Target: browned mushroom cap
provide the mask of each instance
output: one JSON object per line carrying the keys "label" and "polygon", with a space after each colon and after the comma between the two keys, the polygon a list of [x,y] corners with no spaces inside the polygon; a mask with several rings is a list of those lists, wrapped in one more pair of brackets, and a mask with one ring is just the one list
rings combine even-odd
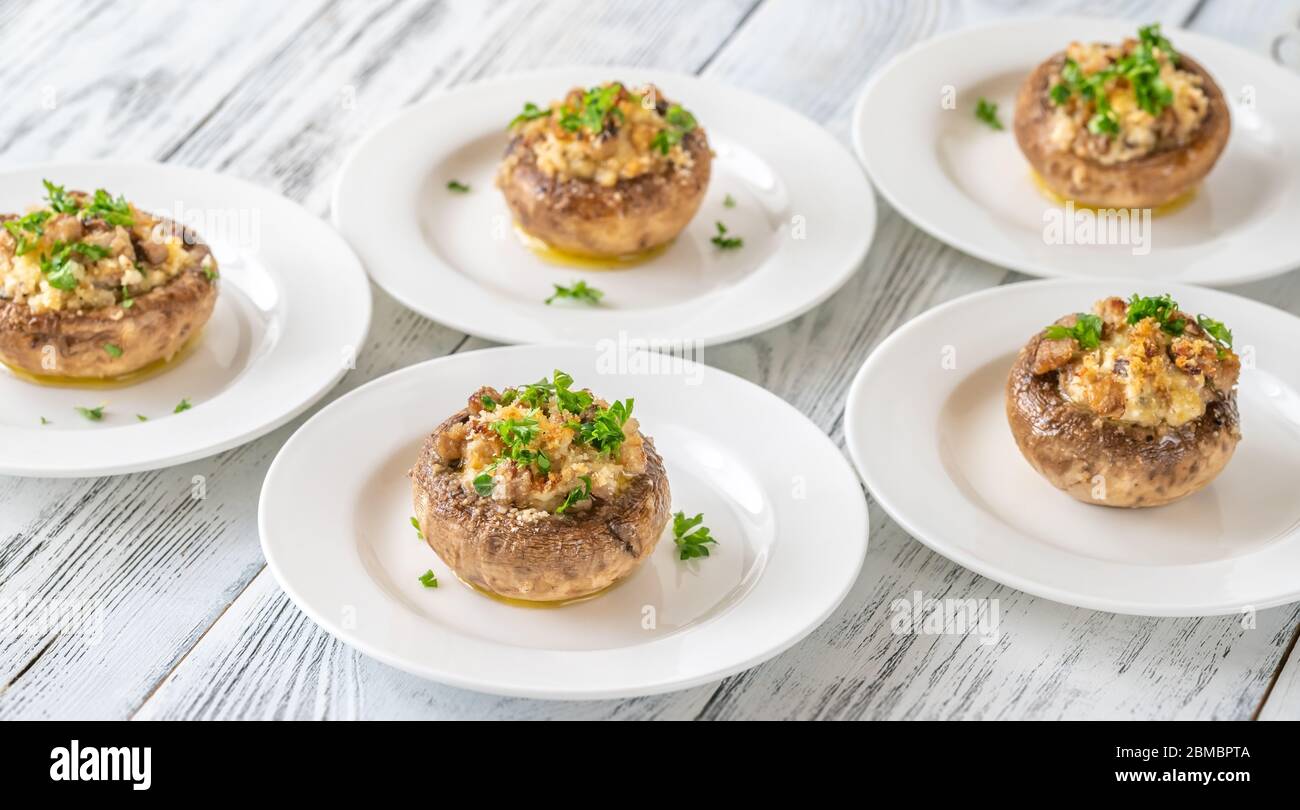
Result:
{"label": "browned mushroom cap", "polygon": [[669,242],[692,220],[702,201],[710,179],[712,155],[704,130],[696,127],[685,135],[681,144],[693,161],[689,168],[678,168],[621,181],[609,187],[578,179],[563,180],[548,176],[537,167],[535,153],[516,137],[507,150],[508,157],[497,180],[516,221],[524,230],[555,248],[576,255],[615,257],[638,253]]}
{"label": "browned mushroom cap", "polygon": [[1221,90],[1207,71],[1185,54],[1180,55],[1178,67],[1201,77],[1208,104],[1208,112],[1191,142],[1179,148],[1160,151],[1144,157],[1111,165],[1104,165],[1055,148],[1050,141],[1051,122],[1055,109],[1049,93],[1064,63],[1064,52],[1055,55],[1037,67],[1025,81],[1018,95],[1014,124],[1017,141],[1023,153],[1047,186],[1057,195],[1089,206],[1123,208],[1154,208],[1175,200],[1197,185],[1212,168],[1225,147],[1231,128],[1229,108]]}
{"label": "browned mushroom cap", "polygon": [[1061,392],[1058,369],[1035,374],[1033,360],[1046,340],[1040,332],[1023,347],[1009,375],[1006,392],[1006,410],[1011,431],[1024,457],[1051,483],[1080,501],[1114,507],[1151,507],[1169,503],[1202,489],[1225,468],[1241,438],[1235,392],[1230,391],[1208,403],[1203,416],[1176,427],[1165,425],[1149,428],[1102,417],[1068,401]]}
{"label": "browned mushroom cap", "polygon": [[610,500],[594,500],[590,509],[558,515],[507,507],[462,488],[458,469],[441,462],[437,449],[440,436],[464,425],[470,414],[464,409],[443,422],[428,439],[411,473],[415,513],[424,537],[441,559],[464,581],[504,597],[532,601],[564,601],[592,595],[630,575],[655,548],[670,516],[671,496],[666,472],[651,439],[645,438],[645,473],[635,476],[621,494]]}

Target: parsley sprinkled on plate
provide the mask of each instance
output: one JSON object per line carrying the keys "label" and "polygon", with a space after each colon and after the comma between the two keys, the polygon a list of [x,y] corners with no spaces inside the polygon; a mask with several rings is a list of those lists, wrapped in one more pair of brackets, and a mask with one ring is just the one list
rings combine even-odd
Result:
{"label": "parsley sprinkled on plate", "polygon": [[192,408],[192,404],[188,398],[184,398],[176,406],[173,413],[178,414],[188,410]]}
{"label": "parsley sprinkled on plate", "polygon": [[673,521],[674,542],[678,548],[680,561],[711,556],[707,545],[716,544],[716,540],[711,537],[709,528],[702,525],[703,517],[702,513],[688,519],[683,512],[679,511],[674,514]]}
{"label": "parsley sprinkled on plate", "polygon": [[986,98],[982,97],[978,99],[975,114],[976,118],[996,130],[1003,130],[1003,126],[998,117],[997,110],[997,104],[989,101]]}
{"label": "parsley sprinkled on plate", "polygon": [[569,299],[592,305],[599,305],[604,295],[603,291],[590,286],[585,281],[579,280],[569,287],[554,283],[555,292],[544,301],[548,305],[559,299]]}
{"label": "parsley sprinkled on plate", "polygon": [[430,569],[424,574],[419,577],[419,581],[427,588],[437,588],[439,585],[437,578],[433,571]]}
{"label": "parsley sprinkled on plate", "polygon": [[105,411],[105,406],[102,405],[94,408],[90,408],[79,406],[75,407],[76,412],[91,421],[102,421]]}
{"label": "parsley sprinkled on plate", "polygon": [[410,519],[410,523],[414,528],[419,539],[424,541],[424,536],[420,527],[419,521],[413,515]]}
{"label": "parsley sprinkled on plate", "polygon": [[728,229],[721,221],[715,222],[717,234],[711,238],[711,242],[720,249],[725,250],[737,249],[743,246],[743,239],[739,237],[728,236]]}
{"label": "parsley sprinkled on plate", "polygon": [[471,190],[470,186],[454,179],[447,183],[447,190],[457,193],[466,193]]}
{"label": "parsley sprinkled on plate", "polygon": [[733,208],[736,206],[736,202],[733,196],[729,193],[724,196],[723,204],[725,208]]}

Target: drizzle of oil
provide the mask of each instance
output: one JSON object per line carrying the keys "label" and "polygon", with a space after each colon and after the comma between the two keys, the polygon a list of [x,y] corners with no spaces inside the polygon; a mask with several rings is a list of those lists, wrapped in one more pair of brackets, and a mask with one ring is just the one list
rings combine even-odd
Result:
{"label": "drizzle of oil", "polygon": [[[1197,195],[1199,190],[1199,186],[1193,186],[1181,195],[1161,205],[1151,209],[1153,218],[1167,215],[1177,212],[1191,203]],[[1038,172],[1031,170],[1030,175],[1033,183],[1043,195],[1056,204],[1063,205],[1071,201],[1050,188]],[[1088,205],[1073,201],[1076,210],[1087,210],[1095,212],[1106,210],[1106,207]]]}
{"label": "drizzle of oil", "polygon": [[117,376],[102,378],[83,378],[58,375],[36,374],[0,361],[0,365],[4,366],[13,376],[26,382],[47,387],[94,389],[116,389],[131,386],[163,374],[181,363],[191,355],[201,341],[202,333],[198,333],[170,358],[157,360],[131,372]]}
{"label": "drizzle of oil", "polygon": [[497,594],[481,586],[468,581],[453,573],[459,581],[473,591],[494,601],[513,607],[536,609],[552,609],[565,607],[589,601],[607,593],[619,585],[623,580],[617,581],[596,592],[579,597],[567,599],[544,601],[518,599]]}
{"label": "drizzle of oil", "polygon": [[583,255],[560,250],[551,246],[543,240],[529,233],[516,223],[514,229],[522,244],[540,258],[550,264],[587,270],[602,271],[626,269],[650,261],[665,252],[672,245],[671,241],[643,251],[616,257],[604,257]]}

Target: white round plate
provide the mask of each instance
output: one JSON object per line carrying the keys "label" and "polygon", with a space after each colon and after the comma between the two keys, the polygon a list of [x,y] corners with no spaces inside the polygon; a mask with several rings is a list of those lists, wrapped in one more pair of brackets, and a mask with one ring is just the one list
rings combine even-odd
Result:
{"label": "white round plate", "polygon": [[[1227,286],[1300,267],[1300,234],[1294,226],[1300,193],[1300,78],[1258,56],[1216,39],[1174,28],[1164,31],[1176,48],[1203,64],[1220,85],[1232,109],[1232,133],[1224,153],[1191,202],[1179,210],[1156,215],[1142,231],[1090,237],[1088,224],[1062,229],[1064,207],[1048,200],[1036,185],[1012,131],[1016,94],[1030,70],[1072,41],[1116,41],[1136,35],[1137,21],[1070,18],[1004,22],[925,40],[890,63],[866,86],[853,115],[854,146],[880,192],[904,216],[934,237],[983,260],[1034,275],[1082,278],[1133,277]],[[981,96],[997,103],[1004,130],[997,132],[975,118],[974,107]],[[1083,211],[1076,217],[1097,219]]]}
{"label": "white round plate", "polygon": [[[848,150],[813,122],[770,100],[707,79],[638,68],[591,67],[538,72],[460,87],[405,110],[371,133],[347,159],[333,196],[333,220],[358,253],[374,281],[409,308],[455,329],[504,343],[586,343],[623,332],[639,338],[717,343],[754,334],[796,317],[829,297],[861,265],[875,229],[875,200],[864,174]],[[520,242],[501,194],[492,181],[507,142],[506,125],[528,100],[544,105],[575,87],[616,79],[635,86],[650,82],[694,112],[716,153],[707,197],[689,226],[664,253],[642,264],[613,271],[561,267],[545,262]],[[545,306],[556,284],[569,285],[580,278],[606,293],[599,308],[567,301]],[[717,221],[745,240],[742,249],[723,251],[711,244]],[[453,178],[472,187],[461,195],[445,188]]]}
{"label": "white round plate", "polygon": [[[1168,616],[1214,615],[1300,600],[1300,504],[1294,484],[1300,477],[1300,369],[1293,357],[1300,335],[1300,319],[1257,302],[1210,289],[1129,280],[1103,283],[1075,281],[1034,282],[994,288],[935,307],[897,330],[872,353],[852,383],[846,405],[846,443],[861,476],[879,504],[914,538],[959,564],[1003,584],[1059,602],[1111,612]],[[1169,506],[1137,510],[1108,508],[1080,503],[1048,484],[1020,454],[1006,421],[1003,390],[1017,350],[1039,329],[1066,313],[1089,310],[1096,299],[1135,292],[1147,295],[1169,292],[1188,312],[1209,314],[1233,328],[1244,366],[1238,393],[1243,439],[1228,467],[1205,489]]]}
{"label": "white round plate", "polygon": [[[609,698],[661,692],[706,683],[755,665],[792,645],[820,624],[848,592],[864,560],[868,529],[865,499],[848,463],[827,437],[791,406],[763,389],[730,374],[700,365],[637,369],[590,348],[531,346],[485,350],[433,360],[389,374],[337,400],[311,419],[286,444],[267,474],[260,499],[259,524],[264,554],[280,585],[309,616],[335,636],[387,664],[446,684],[497,694],[550,698]],[[718,543],[707,560],[680,562],[669,529],[652,555],[630,578],[594,600],[559,608],[515,608],[463,586],[411,527],[412,487],[406,475],[428,433],[483,383],[500,387],[537,380],[558,367],[605,397],[634,397],[637,417],[665,460],[676,512],[702,513]],[[432,568],[441,586],[426,590],[417,577]]]}
{"label": "white round plate", "polygon": [[[257,438],[293,418],[315,402],[341,378],[365,339],[371,313],[368,281],[351,249],[327,224],[293,202],[242,180],[201,171],[151,163],[88,162],[43,165],[0,173],[0,211],[21,212],[43,197],[42,179],[80,190],[103,188],[126,197],[144,209],[193,227],[210,245],[222,272],[215,310],[197,345],[164,373],[121,388],[53,387],[25,382],[0,365],[0,447],[0,474],[61,477],[108,475],[160,468],[211,455]],[[103,421],[91,422],[74,409],[104,406]],[[193,408],[174,414],[182,400],[188,400]]]}

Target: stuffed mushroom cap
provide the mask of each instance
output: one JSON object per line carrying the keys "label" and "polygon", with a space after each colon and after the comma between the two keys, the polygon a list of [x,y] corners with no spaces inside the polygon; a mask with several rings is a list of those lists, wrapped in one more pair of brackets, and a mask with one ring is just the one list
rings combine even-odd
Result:
{"label": "stuffed mushroom cap", "polygon": [[203,328],[212,313],[217,293],[218,265],[207,245],[190,231],[165,218],[142,211],[124,199],[100,190],[91,195],[47,184],[47,202],[21,215],[0,215],[0,361],[34,375],[92,379],[119,377],[175,355]]}
{"label": "stuffed mushroom cap", "polygon": [[1041,64],[1024,82],[1017,100],[1014,128],[1020,148],[1046,186],[1057,195],[1084,205],[1105,208],[1150,208],[1168,204],[1191,192],[1213,167],[1226,144],[1231,128],[1228,106],[1220,88],[1204,68],[1188,56],[1178,53],[1155,25],[1141,29],[1138,37],[1119,44],[1073,43]]}
{"label": "stuffed mushroom cap", "polygon": [[585,90],[576,88],[544,110],[530,103],[510,127],[512,136],[495,179],[520,229],[557,250],[579,256],[605,258],[629,256],[651,250],[674,239],[694,217],[708,187],[712,155],[705,132],[687,109],[665,99],[653,85],[633,90],[616,81]]}
{"label": "stuffed mushroom cap", "polygon": [[1223,325],[1205,316],[1193,318],[1166,297],[1135,298],[1127,302],[1117,297],[1098,301],[1092,313],[1069,314],[1033,337],[1019,353],[1007,382],[1006,409],[1011,431],[1024,457],[1051,483],[1080,501],[1113,507],[1150,507],[1170,503],[1202,489],[1226,467],[1241,437],[1235,388],[1241,362],[1230,347],[1231,334]]}
{"label": "stuffed mushroom cap", "polygon": [[665,469],[651,439],[641,435],[629,401],[611,405],[585,391],[571,391],[567,375],[556,372],[557,383],[540,383],[499,392],[486,386],[471,396],[467,407],[444,420],[427,439],[411,472],[415,515],[424,539],[463,582],[505,598],[538,602],[568,601],[591,596],[629,576],[654,551],[670,515],[671,497]]}

